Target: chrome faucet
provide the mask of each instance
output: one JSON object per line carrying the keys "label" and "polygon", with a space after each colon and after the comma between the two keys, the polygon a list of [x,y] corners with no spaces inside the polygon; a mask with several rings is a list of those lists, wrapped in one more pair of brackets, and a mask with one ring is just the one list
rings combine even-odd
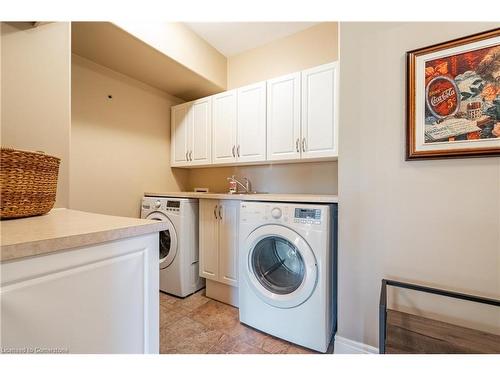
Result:
{"label": "chrome faucet", "polygon": [[[244,193],[251,193],[251,184],[248,178],[244,177],[243,178],[245,184],[244,184],[237,179],[235,175],[230,176],[232,177],[227,177],[227,180],[235,182],[235,183],[240,186],[244,189]],[[236,193],[238,193],[238,186],[236,187]]]}

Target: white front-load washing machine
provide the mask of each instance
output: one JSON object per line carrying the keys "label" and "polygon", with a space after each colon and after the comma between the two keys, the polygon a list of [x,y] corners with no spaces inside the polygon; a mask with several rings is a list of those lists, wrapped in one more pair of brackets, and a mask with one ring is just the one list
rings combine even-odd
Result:
{"label": "white front-load washing machine", "polygon": [[239,288],[239,314],[241,322],[277,337],[320,352],[326,352],[336,329],[336,205],[321,205],[260,202],[242,202],[240,207]]}
{"label": "white front-load washing machine", "polygon": [[159,244],[160,290],[181,297],[185,297],[199,290],[204,287],[204,279],[199,277],[198,218],[198,200],[194,199],[146,196],[142,200],[141,218],[164,221],[169,228],[159,233]]}

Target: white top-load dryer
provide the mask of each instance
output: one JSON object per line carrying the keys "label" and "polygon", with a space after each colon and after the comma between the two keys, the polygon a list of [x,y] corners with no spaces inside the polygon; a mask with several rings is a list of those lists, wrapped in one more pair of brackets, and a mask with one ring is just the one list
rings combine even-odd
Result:
{"label": "white top-load dryer", "polygon": [[239,302],[240,321],[255,328],[291,342],[322,352],[326,352],[336,328],[336,205],[321,205],[260,202],[242,202],[240,207]]}
{"label": "white top-load dryer", "polygon": [[198,218],[198,200],[194,199],[146,196],[142,200],[141,218],[164,221],[168,224],[168,229],[160,232],[159,256],[160,278],[160,290],[180,297],[184,297],[191,294],[204,287],[204,279],[199,277]]}

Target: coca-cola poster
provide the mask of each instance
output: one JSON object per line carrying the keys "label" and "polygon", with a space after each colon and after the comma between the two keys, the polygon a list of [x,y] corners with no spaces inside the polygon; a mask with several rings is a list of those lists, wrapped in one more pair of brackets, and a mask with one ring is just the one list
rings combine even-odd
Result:
{"label": "coca-cola poster", "polygon": [[478,34],[407,52],[407,159],[478,156],[500,156],[500,28]]}

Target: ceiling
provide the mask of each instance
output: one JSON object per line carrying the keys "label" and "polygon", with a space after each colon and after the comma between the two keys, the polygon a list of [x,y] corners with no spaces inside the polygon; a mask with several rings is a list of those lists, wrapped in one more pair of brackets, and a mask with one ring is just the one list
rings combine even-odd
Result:
{"label": "ceiling", "polygon": [[205,22],[201,23],[186,23],[186,25],[220,52],[227,57],[232,56],[253,48],[264,45],[270,42],[290,35],[315,25],[318,22]]}

